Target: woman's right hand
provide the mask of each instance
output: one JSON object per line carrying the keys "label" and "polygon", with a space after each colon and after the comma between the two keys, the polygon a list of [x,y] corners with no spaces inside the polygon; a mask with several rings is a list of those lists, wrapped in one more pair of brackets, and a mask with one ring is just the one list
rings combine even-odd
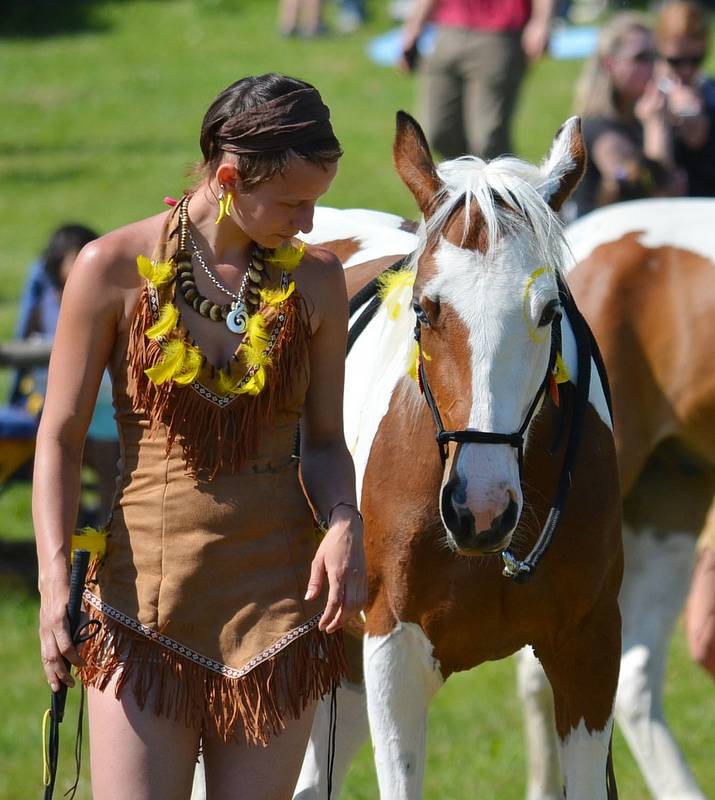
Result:
{"label": "woman's right hand", "polygon": [[70,688],[75,685],[75,681],[65,663],[64,658],[77,667],[84,664],[71,638],[67,609],[69,586],[68,576],[64,574],[43,578],[40,583],[41,602],[39,620],[39,629],[42,663],[45,674],[52,691],[57,692],[63,683]]}
{"label": "woman's right hand", "polygon": [[635,115],[641,123],[645,126],[652,122],[656,121],[661,123],[665,122],[667,105],[665,95],[658,87],[657,82],[651,81],[646,87],[642,95],[635,104],[634,111]]}

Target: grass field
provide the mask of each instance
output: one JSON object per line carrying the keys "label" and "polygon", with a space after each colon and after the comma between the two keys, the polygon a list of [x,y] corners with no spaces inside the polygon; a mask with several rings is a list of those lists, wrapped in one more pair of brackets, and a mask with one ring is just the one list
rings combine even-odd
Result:
{"label": "grass field", "polygon": [[[414,80],[369,63],[364,54],[367,38],[390,27],[381,1],[373,0],[373,19],[366,30],[348,38],[332,36],[320,41],[282,40],[276,35],[272,0],[127,0],[123,2],[26,0],[0,21],[0,243],[0,339],[10,338],[26,269],[56,225],[75,219],[103,231],[160,210],[164,194],[178,195],[189,183],[188,172],[198,156],[198,130],[203,110],[218,91],[237,77],[274,70],[295,74],[317,84],[333,112],[334,123],[345,150],[338,177],[325,203],[334,206],[379,208],[411,216],[415,214],[412,200],[393,172],[390,153],[396,108],[414,109]],[[502,661],[453,678],[439,695],[431,713],[426,795],[427,799],[484,797],[509,800],[523,797],[524,762],[519,704],[515,696],[513,664]],[[0,584],[0,673],[6,678],[0,697],[0,800],[25,800],[41,792],[40,719],[48,698],[35,640],[37,597],[16,581]],[[689,661],[680,630],[674,642],[669,668],[666,707],[676,733],[706,793],[715,798],[715,772],[712,768],[713,685]],[[533,160],[542,157],[556,128],[570,112],[571,87],[580,65],[546,60],[533,69],[526,85],[514,132],[518,154]],[[0,495],[0,538],[18,540],[30,539],[29,487],[18,485]],[[648,795],[620,736],[614,750],[622,798],[640,800]],[[352,769],[343,797],[352,800],[377,797],[374,774],[366,748]],[[77,692],[70,692],[59,788],[71,783],[71,756]],[[86,764],[78,797],[89,798]]]}

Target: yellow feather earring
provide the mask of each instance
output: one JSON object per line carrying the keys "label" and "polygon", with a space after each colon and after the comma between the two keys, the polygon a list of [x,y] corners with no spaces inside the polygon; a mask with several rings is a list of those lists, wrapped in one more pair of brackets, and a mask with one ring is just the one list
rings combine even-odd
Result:
{"label": "yellow feather earring", "polygon": [[230,215],[233,199],[233,195],[230,191],[225,193],[222,186],[218,197],[219,211],[218,215],[215,221],[215,224],[219,224],[222,220]]}

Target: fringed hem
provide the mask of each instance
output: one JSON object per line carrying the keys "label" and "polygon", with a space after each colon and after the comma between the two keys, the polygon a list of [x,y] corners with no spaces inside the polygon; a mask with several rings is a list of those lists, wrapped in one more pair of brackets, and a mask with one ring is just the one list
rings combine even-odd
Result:
{"label": "fringed hem", "polygon": [[266,745],[269,738],[284,730],[287,719],[297,719],[311,702],[318,700],[347,674],[347,666],[341,633],[329,635],[317,629],[317,617],[288,633],[263,655],[255,657],[235,678],[226,673],[230,669],[217,670],[221,665],[200,656],[185,648],[181,654],[172,639],[150,629],[151,636],[144,634],[144,626],[133,620],[132,627],[107,613],[111,608],[102,603],[105,612],[88,602],[85,607],[90,617],[103,623],[101,632],[83,645],[82,656],[86,665],[77,671],[84,684],[104,691],[116,674],[115,695],[118,699],[125,688],[130,687],[139,706],[201,731],[203,736],[253,745]]}

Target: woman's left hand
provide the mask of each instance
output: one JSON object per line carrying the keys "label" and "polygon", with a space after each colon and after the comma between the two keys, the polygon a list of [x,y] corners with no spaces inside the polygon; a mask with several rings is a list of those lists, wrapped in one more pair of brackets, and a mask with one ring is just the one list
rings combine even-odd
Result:
{"label": "woman's left hand", "polygon": [[349,618],[361,611],[367,600],[367,582],[361,520],[356,511],[349,506],[338,505],[332,512],[329,529],[320,545],[312,562],[310,578],[305,600],[315,599],[321,592],[326,574],[328,579],[329,591],[326,607],[319,623],[319,629],[334,634]]}

